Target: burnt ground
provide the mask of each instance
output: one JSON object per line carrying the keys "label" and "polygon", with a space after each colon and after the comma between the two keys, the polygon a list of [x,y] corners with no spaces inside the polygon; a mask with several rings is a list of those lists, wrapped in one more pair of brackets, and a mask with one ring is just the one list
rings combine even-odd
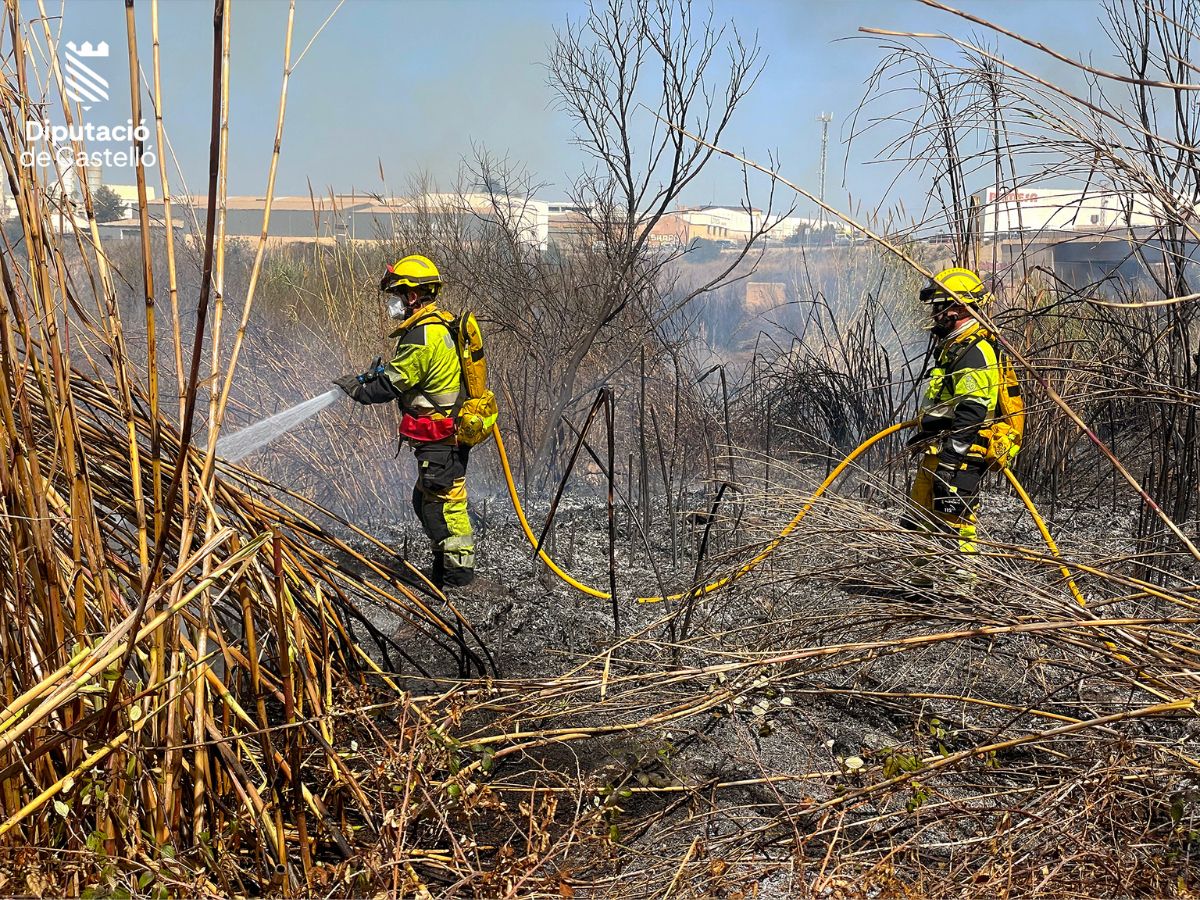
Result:
{"label": "burnt ground", "polygon": [[[1066,661],[1061,647],[1036,634],[961,637],[898,653],[882,648],[843,651],[831,659],[765,663],[729,676],[697,674],[662,698],[646,695],[647,708],[729,689],[729,701],[672,725],[545,751],[535,761],[538,771],[560,770],[565,784],[577,775],[594,788],[628,785],[643,789],[621,811],[629,857],[603,864],[619,881],[595,883],[594,895],[642,896],[640,872],[649,896],[659,861],[680,860],[697,834],[730,865],[722,890],[752,884],[760,897],[793,896],[814,878],[793,845],[803,843],[820,859],[824,822],[780,812],[828,799],[865,783],[859,768],[947,753],[1018,735],[1039,724],[1019,714],[1026,705],[1081,719],[1146,701],[1132,688],[1114,695],[1111,683],[1094,688],[1077,674],[1080,662],[1103,670],[1114,666],[1097,644]],[[890,533],[895,503],[865,488],[872,500],[841,500],[819,508],[757,572],[697,603],[688,640],[674,655],[664,620],[673,610],[668,604],[639,604],[629,599],[634,593],[655,593],[656,579],[643,550],[631,554],[623,515],[617,541],[622,645],[610,657],[613,674],[652,673],[778,656],[799,649],[862,642],[892,643],[912,637],[1073,616],[1074,603],[1054,568],[1001,557],[978,562],[981,580],[974,593],[893,590],[910,569],[903,560],[929,547]],[[450,595],[492,653],[502,679],[547,680],[580,666],[594,672],[615,641],[610,604],[574,591],[537,563],[504,496],[477,505],[479,583]],[[559,510],[552,556],[588,584],[607,587],[607,526],[602,502],[567,499]],[[995,771],[946,774],[925,797],[909,789],[857,808],[858,819],[886,819],[908,804],[963,803],[997,788],[1017,788],[1032,757],[1017,749],[988,763]],[[1049,524],[1067,553],[1090,559],[1118,556],[1130,550],[1131,517],[1096,509],[1067,509]],[[756,504],[748,498],[739,527],[722,522],[706,572],[721,575],[765,541],[801,502],[799,493],[769,506],[786,510],[764,520],[748,515]],[[992,484],[981,517],[991,540],[1041,549],[1041,537],[1016,497]],[[941,847],[973,836],[912,814],[892,842],[921,830],[927,858],[936,865]],[[745,781],[699,809],[694,802],[677,809],[651,791],[657,786],[694,786]],[[595,698],[547,717],[547,722],[604,723],[632,715],[618,698],[611,714]],[[453,680],[455,664],[399,630],[396,636],[432,674]],[[662,574],[670,589],[689,583],[695,543],[683,534],[678,574]],[[390,537],[401,547],[408,538],[415,563],[423,558],[419,527],[413,522],[398,526]],[[657,557],[670,561],[668,533],[661,524],[652,531]],[[1110,605],[1105,614],[1145,614],[1152,610],[1143,602]],[[415,692],[432,692],[435,684],[412,677]],[[535,505],[528,514],[538,529],[546,510]],[[377,625],[395,631],[398,623],[380,614]],[[865,824],[853,839],[867,841],[873,828]],[[983,803],[976,827],[987,828]],[[1196,737],[1189,728],[1172,739]]]}

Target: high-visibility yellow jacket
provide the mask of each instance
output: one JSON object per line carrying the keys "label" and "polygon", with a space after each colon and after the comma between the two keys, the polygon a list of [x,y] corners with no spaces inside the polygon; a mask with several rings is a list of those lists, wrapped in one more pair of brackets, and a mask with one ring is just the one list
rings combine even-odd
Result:
{"label": "high-visibility yellow jacket", "polygon": [[404,321],[389,336],[398,339],[394,355],[384,368],[384,374],[399,397],[399,402],[403,410],[413,416],[451,415],[458,403],[461,390],[461,367],[450,325],[455,316],[428,303]]}
{"label": "high-visibility yellow jacket", "polygon": [[966,456],[972,446],[981,444],[979,431],[994,418],[1000,390],[1000,372],[996,348],[987,332],[977,322],[971,321],[959,332],[946,338],[939,349],[934,366],[928,372],[921,404],[921,432],[927,436],[941,438],[942,463],[956,463]]}

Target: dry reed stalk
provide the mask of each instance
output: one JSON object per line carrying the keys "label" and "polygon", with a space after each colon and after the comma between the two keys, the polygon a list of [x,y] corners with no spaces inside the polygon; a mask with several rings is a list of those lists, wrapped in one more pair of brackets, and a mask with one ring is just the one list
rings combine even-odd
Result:
{"label": "dry reed stalk", "polygon": [[[179,325],[181,321],[178,299],[178,282],[176,265],[174,221],[172,211],[172,199],[167,167],[164,162],[159,168],[163,207],[165,248],[167,268],[167,284],[170,302],[177,405],[177,411],[180,416],[184,410],[186,385],[184,379],[183,343]],[[153,95],[156,141],[159,148],[167,146],[163,114],[163,95],[160,63],[159,18],[159,0],[151,0],[151,33],[152,37]]]}
{"label": "dry reed stalk", "polygon": [[291,53],[295,13],[295,0],[290,0],[285,32],[283,70],[273,147],[268,173],[261,231],[258,240],[241,316],[223,379],[217,378],[218,374],[214,369],[214,383],[221,381],[219,397],[210,411],[209,454],[214,454],[216,440],[223,422],[238,360],[243,344],[267,245],[271,210],[274,197],[277,169],[281,151],[288,85],[293,68]]}
{"label": "dry reed stalk", "polygon": [[[160,794],[165,800],[155,824],[155,834],[160,843],[166,843],[169,834],[168,823],[179,819],[180,812],[175,784],[180,776],[183,756],[170,746],[180,743],[180,729],[185,718],[178,678],[185,670],[184,658],[179,649],[179,622],[171,619],[156,635],[156,649],[162,660],[168,659],[172,675],[169,702],[160,727],[165,736],[168,747],[162,767],[159,785]],[[179,304],[171,191],[166,163],[163,159],[159,167],[164,219],[164,234],[167,269],[167,285],[170,303],[172,344],[176,387],[176,413],[180,418],[184,414],[186,389]],[[160,60],[159,21],[159,0],[151,0],[151,22],[153,77],[153,97],[156,143],[160,149],[166,146],[163,112],[163,97]],[[182,511],[186,517],[190,507],[190,492],[186,482],[182,487],[183,500]],[[143,223],[143,235],[149,231]]]}
{"label": "dry reed stalk", "polygon": [[[102,299],[97,297],[108,345],[112,351],[116,386],[126,414],[131,479],[138,518],[139,559],[143,581],[149,585],[148,539],[143,488],[140,476],[140,455],[133,423],[133,388],[130,381],[132,372],[119,315],[116,306],[116,289],[106,256],[101,249],[100,236],[84,168],[77,162],[75,172],[81,185],[83,200],[103,292]],[[73,115],[58,61],[57,42],[51,32],[43,0],[38,0],[42,26],[58,96],[68,126],[78,114],[78,107]],[[32,254],[29,259],[38,261],[37,268],[42,277],[39,293],[45,302],[50,302],[49,266],[43,254]],[[21,42],[19,29],[14,29],[13,34],[18,71],[23,81],[26,64],[25,45]],[[28,214],[21,219],[27,240],[37,239],[42,230]],[[83,148],[80,141],[72,139],[72,148],[78,161]],[[23,93],[21,121],[28,121],[29,113]],[[17,183],[22,180],[10,170],[10,183]],[[77,230],[72,217],[71,228]],[[48,216],[45,225],[52,225]],[[64,220],[60,211],[60,226]]]}

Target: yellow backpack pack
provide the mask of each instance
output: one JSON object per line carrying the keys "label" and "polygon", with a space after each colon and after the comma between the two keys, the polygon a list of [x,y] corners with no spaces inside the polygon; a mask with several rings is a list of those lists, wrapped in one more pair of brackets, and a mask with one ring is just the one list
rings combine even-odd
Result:
{"label": "yellow backpack pack", "polygon": [[489,437],[498,418],[498,406],[495,394],[487,387],[487,362],[481,330],[474,314],[468,311],[456,319],[450,326],[460,360],[465,397],[457,414],[456,427],[456,436],[459,443],[473,447]]}
{"label": "yellow backpack pack", "polygon": [[999,470],[1005,468],[1015,460],[1022,442],[1026,418],[1026,407],[1017,373],[1010,357],[997,351],[998,366],[1000,371],[1000,380],[997,402],[993,422],[980,431],[981,436],[987,439],[987,450],[985,457],[991,469]]}

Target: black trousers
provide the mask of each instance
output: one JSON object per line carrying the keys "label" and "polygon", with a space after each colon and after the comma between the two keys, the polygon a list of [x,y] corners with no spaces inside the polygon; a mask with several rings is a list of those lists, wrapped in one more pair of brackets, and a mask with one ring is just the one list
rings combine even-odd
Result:
{"label": "black trousers", "polygon": [[444,577],[445,584],[458,585],[469,583],[474,574],[474,548],[473,533],[467,509],[466,473],[471,448],[451,443],[414,444],[414,455],[417,461],[418,473],[412,495],[413,509],[431,543],[434,555],[434,575]]}

